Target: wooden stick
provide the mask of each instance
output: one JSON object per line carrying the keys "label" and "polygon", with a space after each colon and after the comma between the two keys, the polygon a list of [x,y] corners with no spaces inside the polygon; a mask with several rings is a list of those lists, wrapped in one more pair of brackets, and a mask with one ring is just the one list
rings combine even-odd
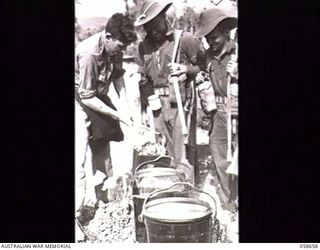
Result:
{"label": "wooden stick", "polygon": [[[176,97],[178,109],[179,116],[182,128],[182,133],[184,137],[184,144],[187,144],[188,142],[188,130],[186,124],[182,102],[180,90],[179,88],[178,77],[174,76],[175,77],[172,77],[174,89]],[[175,38],[175,42],[174,46],[172,59],[172,63],[175,63],[175,59],[178,51],[180,36],[181,38],[182,31],[178,30],[176,35]]]}
{"label": "wooden stick", "polygon": [[230,87],[231,77],[232,76],[228,75],[227,82],[227,161],[230,162],[232,161],[232,141],[231,118],[231,106],[230,99],[231,101]]}
{"label": "wooden stick", "polygon": [[[231,76],[229,73],[227,80],[227,160],[228,162],[232,162],[232,128],[231,109]],[[231,60],[236,61],[237,61],[237,46],[236,48],[236,53],[233,55],[231,55]]]}

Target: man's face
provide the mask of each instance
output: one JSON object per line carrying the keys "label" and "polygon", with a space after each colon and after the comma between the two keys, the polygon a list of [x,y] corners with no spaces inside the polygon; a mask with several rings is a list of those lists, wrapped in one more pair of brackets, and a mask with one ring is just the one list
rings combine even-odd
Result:
{"label": "man's face", "polygon": [[143,26],[145,30],[153,41],[158,42],[162,41],[164,39],[167,32],[166,17],[164,13],[162,13]]}
{"label": "man's face", "polygon": [[207,35],[205,37],[207,41],[207,42],[210,46],[210,50],[216,54],[220,53],[222,50],[224,46],[227,41],[227,33],[217,29],[215,29],[212,31]]}
{"label": "man's face", "polygon": [[126,45],[117,39],[111,37],[107,37],[105,43],[105,47],[108,54],[112,56],[113,55],[117,54],[117,53],[126,49],[127,45]]}

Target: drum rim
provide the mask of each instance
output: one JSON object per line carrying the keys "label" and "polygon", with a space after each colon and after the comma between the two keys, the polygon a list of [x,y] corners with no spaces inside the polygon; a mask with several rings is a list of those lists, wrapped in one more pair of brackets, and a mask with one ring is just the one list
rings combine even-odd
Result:
{"label": "drum rim", "polygon": [[[165,197],[167,198],[162,198],[150,201],[146,203],[146,207],[144,213],[145,218],[151,220],[160,222],[179,223],[193,222],[206,219],[212,216],[212,209],[208,203],[204,201],[189,197]],[[153,206],[162,205],[166,203],[174,203],[174,202],[190,204],[199,205],[206,207],[206,210],[204,211],[202,216],[188,218],[182,219],[177,219],[161,218],[154,215],[154,213],[150,213],[147,209]]]}

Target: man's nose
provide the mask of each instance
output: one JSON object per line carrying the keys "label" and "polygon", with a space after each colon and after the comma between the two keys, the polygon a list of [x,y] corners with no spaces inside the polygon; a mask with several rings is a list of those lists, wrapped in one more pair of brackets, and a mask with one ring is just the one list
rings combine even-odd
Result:
{"label": "man's nose", "polygon": [[153,35],[155,35],[159,33],[156,29],[153,29],[152,32]]}
{"label": "man's nose", "polygon": [[215,39],[211,39],[211,41],[210,39],[208,43],[213,46],[213,45],[217,45],[216,40]]}
{"label": "man's nose", "polygon": [[119,43],[118,46],[119,49],[122,50],[126,50],[126,48],[127,46],[122,43]]}

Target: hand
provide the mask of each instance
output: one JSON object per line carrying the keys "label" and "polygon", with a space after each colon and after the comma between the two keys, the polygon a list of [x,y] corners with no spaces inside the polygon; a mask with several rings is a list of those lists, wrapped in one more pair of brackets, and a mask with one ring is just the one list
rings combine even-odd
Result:
{"label": "hand", "polygon": [[182,74],[187,73],[187,69],[188,70],[186,65],[174,63],[170,63],[168,64],[170,75],[173,76],[178,76]]}
{"label": "hand", "polygon": [[146,84],[148,81],[147,77],[146,76],[146,75],[141,73],[140,75],[139,86]]}
{"label": "hand", "polygon": [[133,122],[132,118],[127,116],[128,115],[120,115],[119,117],[119,121],[120,121],[126,125],[130,127],[131,127],[133,126]]}
{"label": "hand", "polygon": [[231,77],[236,78],[238,78],[238,63],[232,60],[230,60],[227,65],[226,69],[227,71],[231,76]]}
{"label": "hand", "polygon": [[143,111],[141,114],[141,121],[143,125],[149,125],[149,119],[148,115],[146,111]]}
{"label": "hand", "polygon": [[[184,83],[187,79],[187,75],[185,73],[183,74],[182,74],[177,77],[178,79],[178,83],[180,84]],[[169,83],[172,84],[173,84],[173,76],[169,76],[168,79]],[[175,75],[174,77],[176,77]]]}
{"label": "hand", "polygon": [[230,94],[234,96],[238,96],[238,84],[234,83],[230,85]]}
{"label": "hand", "polygon": [[196,83],[196,84],[200,84],[204,82],[205,80],[205,78],[203,72],[202,71],[198,73],[195,79]]}

